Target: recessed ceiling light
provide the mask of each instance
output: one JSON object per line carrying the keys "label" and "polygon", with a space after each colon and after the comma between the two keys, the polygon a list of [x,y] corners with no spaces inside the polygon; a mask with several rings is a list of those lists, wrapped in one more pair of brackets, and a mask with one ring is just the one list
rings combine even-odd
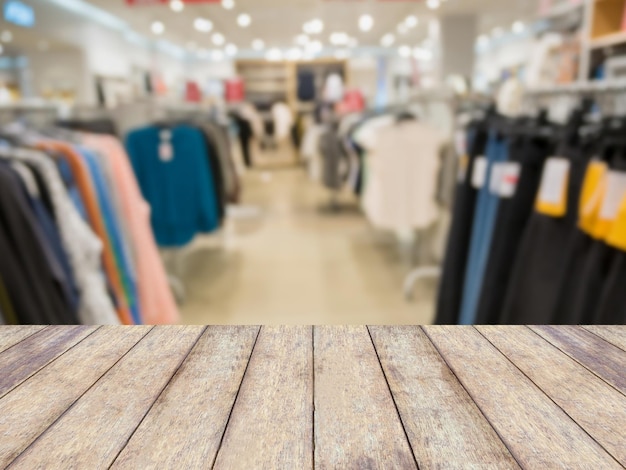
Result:
{"label": "recessed ceiling light", "polygon": [[362,15],[359,19],[359,27],[362,31],[366,32],[371,30],[374,24],[374,19],[369,15]]}
{"label": "recessed ceiling light", "polygon": [[427,7],[433,10],[438,9],[440,6],[440,0],[427,0]]}
{"label": "recessed ceiling light", "polygon": [[349,36],[345,33],[341,32],[336,32],[331,34],[330,39],[331,44],[336,45],[345,45],[347,44],[349,40]]}
{"label": "recessed ceiling light", "polygon": [[233,44],[227,44],[225,48],[225,53],[229,56],[234,56],[237,54],[238,50],[237,46]]}
{"label": "recessed ceiling light", "polygon": [[520,21],[517,21],[513,23],[512,27],[512,31],[517,34],[520,34],[524,32],[525,28],[525,27],[524,23]]}
{"label": "recessed ceiling light", "polygon": [[385,47],[389,47],[393,45],[395,41],[395,37],[393,34],[389,33],[384,35],[381,39],[381,44]]}
{"label": "recessed ceiling light", "polygon": [[164,33],[165,29],[165,27],[163,23],[158,21],[156,21],[152,23],[151,28],[152,32],[157,35],[160,35]]}
{"label": "recessed ceiling light", "polygon": [[11,42],[13,39],[13,35],[11,31],[7,30],[6,30],[1,33],[0,38],[1,41],[7,43]]}
{"label": "recessed ceiling light", "polygon": [[305,46],[309,41],[309,37],[305,34],[301,34],[297,36],[296,35],[295,41],[298,45]]}
{"label": "recessed ceiling light", "polygon": [[296,61],[301,60],[303,55],[303,53],[301,49],[296,47],[297,48],[292,48],[287,51],[286,56],[287,60]]}
{"label": "recessed ceiling light", "polygon": [[273,49],[268,50],[266,54],[266,59],[269,61],[278,61],[282,60],[283,56],[282,52],[280,49],[276,48],[271,48]]}
{"label": "recessed ceiling light", "polygon": [[264,49],[265,45],[264,41],[263,41],[260,39],[255,39],[252,43],[252,48],[255,50],[259,51]]}
{"label": "recessed ceiling light", "polygon": [[410,47],[406,45],[404,45],[399,47],[398,52],[400,56],[406,58],[410,57],[412,52]]}
{"label": "recessed ceiling light", "polygon": [[173,11],[178,12],[179,12],[183,11],[184,7],[184,4],[182,0],[172,0],[170,3],[170,7]]}
{"label": "recessed ceiling light", "polygon": [[418,18],[412,14],[405,19],[405,24],[408,28],[412,28],[418,25]]}
{"label": "recessed ceiling light", "polygon": [[324,24],[322,20],[318,19],[314,19],[304,24],[303,29],[305,33],[312,34],[317,34],[321,33],[324,29]]}
{"label": "recessed ceiling light", "polygon": [[215,32],[211,37],[212,41],[215,45],[220,46],[224,44],[225,40],[224,36],[220,33]]}
{"label": "recessed ceiling light", "polygon": [[237,19],[237,23],[242,27],[248,27],[251,23],[251,19],[250,15],[244,13],[239,15]]}
{"label": "recessed ceiling light", "polygon": [[323,49],[323,44],[318,40],[316,40],[309,43],[306,48],[307,53],[312,54],[316,54],[320,53]]}
{"label": "recessed ceiling light", "polygon": [[235,1],[233,0],[222,0],[222,5],[224,9],[230,10],[234,8],[235,6]]}
{"label": "recessed ceiling light", "polygon": [[213,24],[210,20],[203,18],[198,17],[194,21],[194,27],[197,31],[204,32],[210,32],[213,28]]}

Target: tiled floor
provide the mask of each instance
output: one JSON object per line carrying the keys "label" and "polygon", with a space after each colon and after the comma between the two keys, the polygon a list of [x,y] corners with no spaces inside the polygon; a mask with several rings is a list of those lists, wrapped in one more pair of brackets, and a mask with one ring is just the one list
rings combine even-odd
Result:
{"label": "tiled floor", "polygon": [[356,200],[349,194],[341,196],[341,211],[334,213],[328,211],[330,196],[321,186],[308,180],[304,169],[291,165],[266,165],[245,175],[244,209],[252,209],[252,213],[233,218],[221,235],[199,238],[178,257],[178,271],[186,289],[186,301],[182,307],[184,324],[428,324],[433,316],[434,282],[424,282],[417,286],[413,304],[404,300],[402,289],[404,277],[410,269],[410,263],[394,237],[374,230],[359,212]]}

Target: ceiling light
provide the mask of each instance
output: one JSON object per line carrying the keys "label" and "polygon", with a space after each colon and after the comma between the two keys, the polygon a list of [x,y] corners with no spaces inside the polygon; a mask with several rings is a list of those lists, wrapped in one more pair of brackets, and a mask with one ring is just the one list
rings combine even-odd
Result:
{"label": "ceiling light", "polygon": [[183,11],[184,7],[184,5],[183,1],[179,0],[172,0],[170,3],[170,7],[173,11],[178,12],[179,12]]}
{"label": "ceiling light", "polygon": [[321,33],[324,29],[324,23],[319,19],[313,19],[303,25],[303,29],[305,33],[312,34],[317,34]]}
{"label": "ceiling light", "polygon": [[406,58],[410,57],[412,52],[410,47],[406,45],[404,45],[399,47],[398,52],[400,56]]}
{"label": "ceiling light", "polygon": [[524,23],[520,21],[517,21],[513,23],[512,27],[512,31],[517,34],[520,34],[524,32],[525,28],[525,27]]}
{"label": "ceiling light", "polygon": [[220,46],[224,44],[225,40],[224,36],[220,33],[215,32],[211,37],[212,41],[216,46]]}
{"label": "ceiling light", "polygon": [[227,44],[225,48],[225,53],[229,56],[234,56],[237,54],[238,50],[237,46],[233,44]]}
{"label": "ceiling light", "polygon": [[213,28],[213,24],[210,20],[203,18],[198,17],[194,21],[194,26],[197,31],[204,32],[210,32]]}
{"label": "ceiling light", "polygon": [[304,46],[309,42],[309,38],[308,36],[304,34],[299,34],[301,35],[296,36],[295,41],[298,45]]}
{"label": "ceiling light", "polygon": [[418,19],[416,16],[412,15],[411,15],[406,18],[404,23],[408,28],[412,28],[418,25]]}
{"label": "ceiling light", "polygon": [[6,30],[1,33],[0,38],[1,41],[7,43],[11,42],[13,38],[13,35],[11,31],[7,30]]}
{"label": "ceiling light", "polygon": [[224,58],[224,54],[222,51],[218,50],[213,50],[211,54],[211,59],[214,61],[222,61]]}
{"label": "ceiling light", "polygon": [[235,1],[233,0],[222,0],[222,5],[224,9],[230,10],[234,8],[235,6]]}
{"label": "ceiling light", "polygon": [[393,34],[389,33],[383,36],[381,40],[381,45],[385,47],[389,47],[393,45],[395,41],[395,37]]}
{"label": "ceiling light", "polygon": [[306,48],[306,53],[314,55],[320,53],[323,49],[323,45],[320,41],[316,40],[309,43]]}
{"label": "ceiling light", "polygon": [[407,34],[409,30],[405,23],[400,23],[397,28],[398,33],[403,34],[401,35]]}
{"label": "ceiling light", "polygon": [[287,59],[293,61],[297,61],[302,59],[303,53],[301,49],[297,48],[292,48],[287,51],[286,56]]}
{"label": "ceiling light", "polygon": [[330,42],[334,45],[346,45],[349,41],[349,37],[346,33],[340,32],[336,32],[331,34],[330,38]]}
{"label": "ceiling light", "polygon": [[263,41],[260,39],[255,39],[252,43],[252,48],[255,50],[259,51],[264,49],[265,45],[264,41]]}
{"label": "ceiling light", "polygon": [[276,48],[271,48],[273,49],[268,50],[266,54],[266,59],[269,61],[278,61],[282,60],[283,56],[282,52],[280,49]]}
{"label": "ceiling light", "polygon": [[250,25],[252,20],[250,16],[250,15],[243,13],[237,17],[237,21],[238,25],[244,28],[249,26]]}
{"label": "ceiling light", "polygon": [[154,21],[151,26],[151,30],[154,34],[159,35],[163,34],[165,30],[165,27],[163,23],[158,21]]}
{"label": "ceiling light", "polygon": [[366,32],[371,30],[374,24],[374,19],[369,15],[362,15],[359,19],[359,27],[362,31]]}
{"label": "ceiling light", "polygon": [[413,57],[418,60],[426,61],[430,61],[432,58],[432,53],[433,52],[428,49],[417,47],[413,50]]}
{"label": "ceiling light", "polygon": [[433,10],[438,9],[440,6],[440,0],[427,0],[427,7]]}

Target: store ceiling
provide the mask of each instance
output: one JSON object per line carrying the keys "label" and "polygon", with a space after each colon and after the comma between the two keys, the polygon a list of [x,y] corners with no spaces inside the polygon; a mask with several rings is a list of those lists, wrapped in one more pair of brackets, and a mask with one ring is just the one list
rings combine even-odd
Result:
{"label": "store ceiling", "polygon": [[[224,35],[227,43],[233,43],[241,50],[250,48],[253,40],[262,39],[267,47],[293,47],[295,37],[302,32],[303,24],[315,18],[321,19],[324,23],[324,30],[321,34],[309,35],[328,46],[330,34],[334,32],[343,32],[356,39],[360,46],[379,46],[383,34],[392,33],[396,36],[395,46],[402,44],[413,45],[426,36],[428,20],[437,15],[475,13],[479,15],[481,31],[488,31],[496,27],[509,28],[514,21],[527,21],[533,19],[537,9],[537,2],[532,0],[444,0],[437,10],[430,10],[424,2],[405,1],[341,0],[235,0],[235,7],[228,10],[217,4],[204,4],[188,5],[180,12],[173,12],[168,5],[129,7],[124,0],[89,0],[90,3],[117,16],[129,24],[136,32],[150,36],[153,22],[158,21],[163,23],[165,30],[161,37],[178,45],[215,48],[210,37],[215,31]],[[417,16],[420,23],[405,34],[398,33],[397,26],[409,15]],[[197,17],[209,19],[214,25],[210,33],[202,33],[195,30],[193,24]],[[361,32],[357,21],[362,14],[370,14],[374,19],[374,25],[369,32]],[[250,15],[253,22],[247,27],[242,29],[237,23],[237,16],[243,13]]]}

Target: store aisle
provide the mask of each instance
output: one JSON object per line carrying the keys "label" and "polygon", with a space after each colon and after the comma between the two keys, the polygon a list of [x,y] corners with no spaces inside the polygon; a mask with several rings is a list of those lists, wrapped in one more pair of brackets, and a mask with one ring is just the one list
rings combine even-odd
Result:
{"label": "store aisle", "polygon": [[182,309],[183,322],[189,324],[423,324],[432,322],[435,285],[423,282],[416,290],[416,299],[411,305],[402,298],[402,281],[410,266],[402,257],[394,239],[373,230],[359,213],[354,200],[348,196],[342,199],[343,210],[339,213],[328,213],[329,195],[325,190],[308,180],[303,169],[292,166],[253,170],[245,176],[244,205],[248,208],[256,208],[256,212],[236,216],[219,236],[200,238],[182,254],[180,274],[187,290],[187,297]]}

